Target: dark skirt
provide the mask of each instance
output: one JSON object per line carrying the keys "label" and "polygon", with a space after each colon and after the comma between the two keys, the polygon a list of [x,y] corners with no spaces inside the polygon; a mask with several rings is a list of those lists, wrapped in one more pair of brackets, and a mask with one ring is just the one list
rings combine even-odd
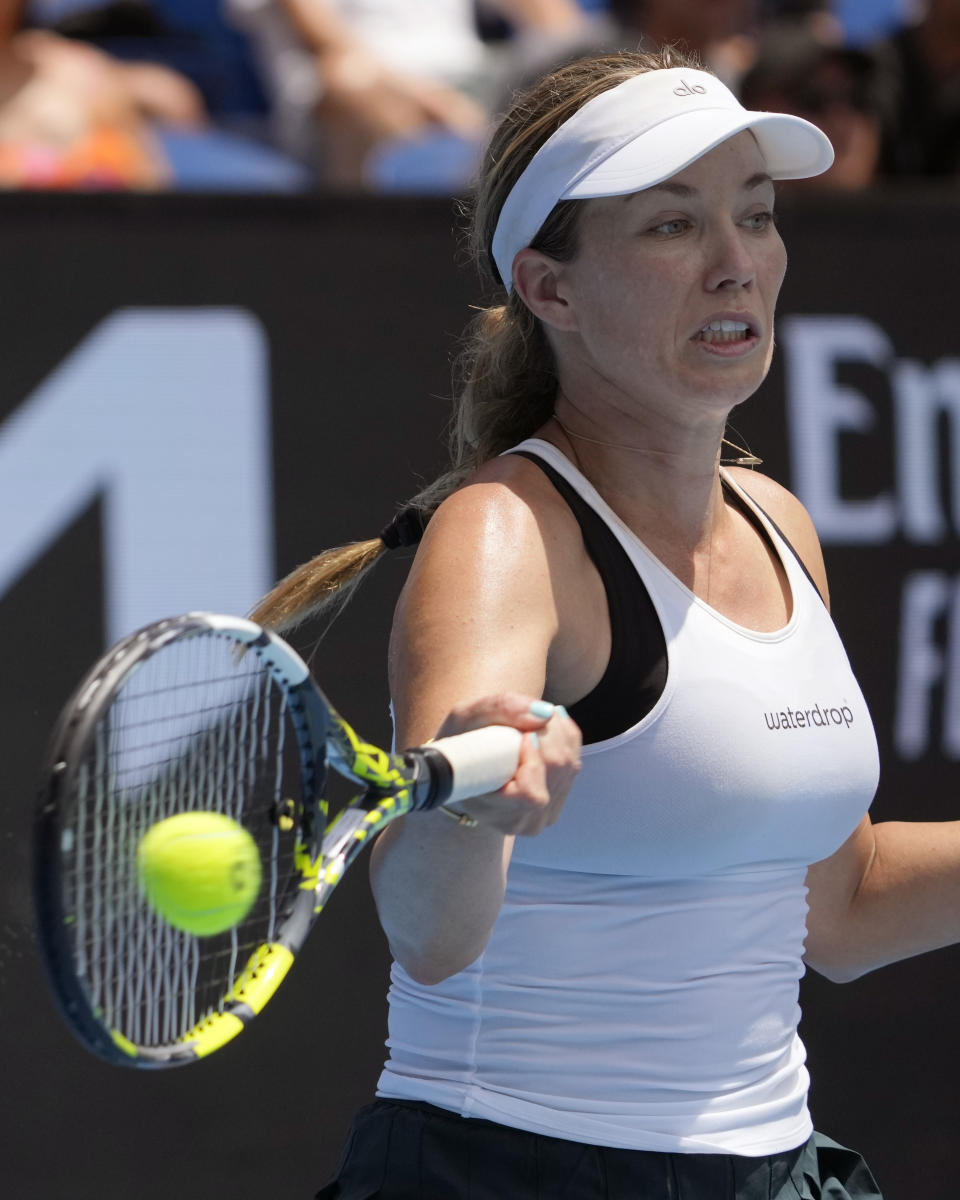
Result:
{"label": "dark skirt", "polygon": [[655,1200],[883,1200],[868,1168],[859,1155],[818,1134],[796,1150],[764,1157],[711,1154],[680,1154],[626,1150],[594,1146],[530,1133],[480,1119],[466,1118],[430,1105],[413,1102],[379,1100],[360,1111],[353,1122],[335,1180],[318,1192],[316,1200]]}

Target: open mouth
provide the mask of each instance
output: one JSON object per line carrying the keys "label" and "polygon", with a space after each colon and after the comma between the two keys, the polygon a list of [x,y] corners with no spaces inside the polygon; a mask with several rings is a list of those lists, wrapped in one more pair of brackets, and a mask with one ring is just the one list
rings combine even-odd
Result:
{"label": "open mouth", "polygon": [[698,333],[697,338],[709,344],[731,344],[741,342],[752,338],[756,336],[755,330],[747,321],[723,319],[713,321],[704,326]]}

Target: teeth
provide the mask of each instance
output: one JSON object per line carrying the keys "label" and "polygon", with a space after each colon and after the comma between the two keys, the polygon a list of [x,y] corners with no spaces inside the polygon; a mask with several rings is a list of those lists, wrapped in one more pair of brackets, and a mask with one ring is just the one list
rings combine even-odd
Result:
{"label": "teeth", "polygon": [[707,331],[728,333],[735,332],[743,332],[749,329],[748,323],[730,320],[722,320],[714,321],[703,327],[702,333]]}
{"label": "teeth", "polygon": [[724,319],[712,321],[701,328],[699,337],[707,343],[730,343],[742,341],[750,332],[750,327],[748,323],[735,320]]}

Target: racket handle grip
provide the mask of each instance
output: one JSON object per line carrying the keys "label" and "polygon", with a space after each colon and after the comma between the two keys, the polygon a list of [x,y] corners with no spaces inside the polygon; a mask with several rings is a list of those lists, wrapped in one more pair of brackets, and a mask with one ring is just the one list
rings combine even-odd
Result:
{"label": "racket handle grip", "polygon": [[516,728],[495,725],[438,739],[412,752],[424,761],[430,775],[431,787],[415,807],[434,808],[447,803],[496,791],[512,778],[518,766],[522,735]]}

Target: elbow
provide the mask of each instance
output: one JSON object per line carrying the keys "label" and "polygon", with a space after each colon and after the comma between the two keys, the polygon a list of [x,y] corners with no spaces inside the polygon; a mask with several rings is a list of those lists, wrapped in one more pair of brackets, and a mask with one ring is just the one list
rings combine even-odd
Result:
{"label": "elbow", "polygon": [[404,971],[416,984],[427,987],[437,986],[458,973],[470,964],[466,963],[461,965],[449,962],[442,962],[427,958],[413,958],[406,955],[402,956],[394,952],[393,956],[396,962],[402,967]]}
{"label": "elbow", "polygon": [[830,982],[840,984],[855,982],[879,964],[865,960],[862,950],[859,946],[838,941],[825,941],[821,937],[812,943],[809,937],[804,955],[805,965]]}
{"label": "elbow", "polygon": [[392,938],[389,942],[391,954],[395,961],[416,984],[428,987],[436,986],[469,967],[482,954],[483,946],[475,954],[461,947],[448,948],[411,947],[397,944]]}
{"label": "elbow", "polygon": [[427,987],[433,987],[442,983],[453,975],[457,973],[457,969],[446,969],[434,963],[417,963],[407,962],[397,959],[406,973],[416,984]]}
{"label": "elbow", "polygon": [[805,966],[830,982],[838,984],[844,984],[856,981],[879,964],[870,961],[861,930],[854,921],[837,919],[835,916],[828,920],[809,921],[803,956]]}
{"label": "elbow", "polygon": [[856,981],[868,972],[871,968],[837,960],[833,961],[812,958],[805,958],[806,966],[831,983],[842,984]]}

